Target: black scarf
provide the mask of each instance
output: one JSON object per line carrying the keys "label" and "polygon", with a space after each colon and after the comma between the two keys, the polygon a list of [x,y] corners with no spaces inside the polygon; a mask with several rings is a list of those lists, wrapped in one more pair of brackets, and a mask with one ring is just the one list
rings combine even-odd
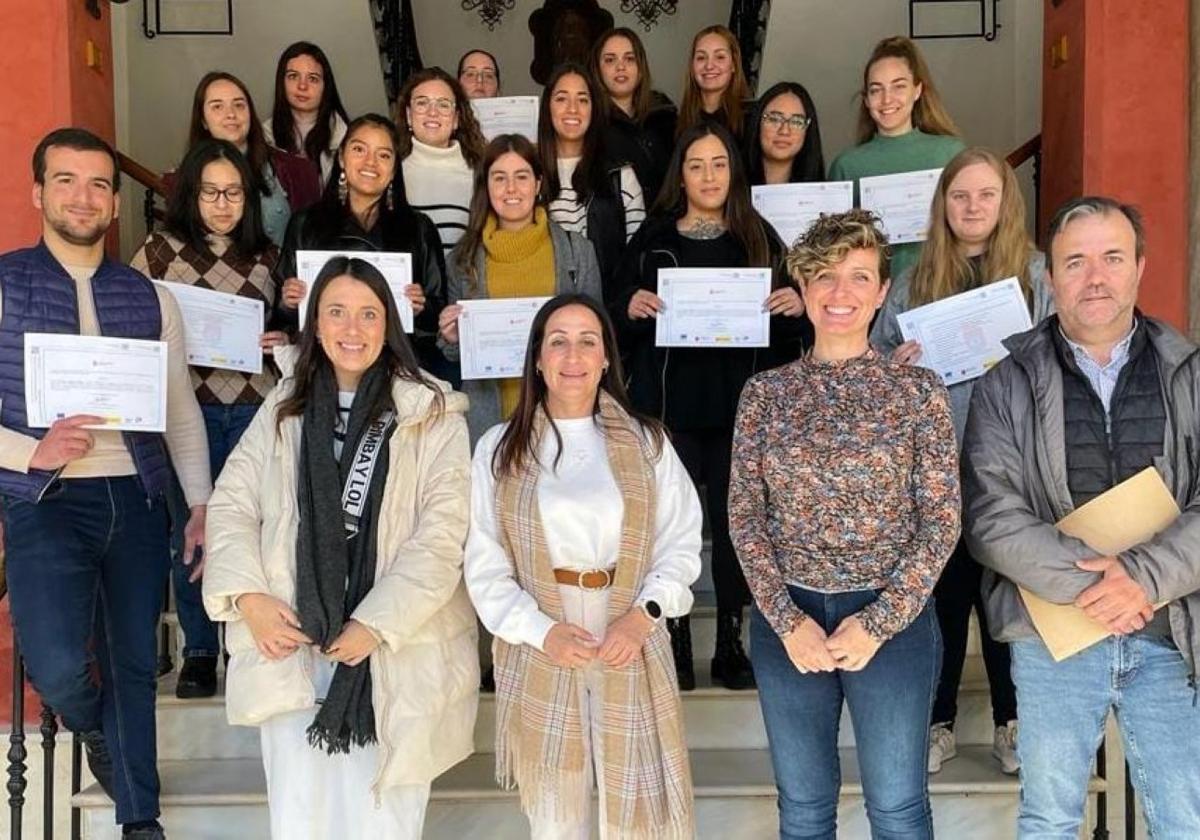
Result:
{"label": "black scarf", "polygon": [[[322,365],[315,376],[303,418],[298,475],[297,606],[303,632],[324,650],[337,638],[354,609],[373,586],[376,568],[377,524],[388,468],[388,442],[394,417],[390,397],[391,378],[384,364],[375,364],[362,377],[352,404],[341,459],[334,459],[333,444],[338,405],[336,380],[328,365]],[[369,659],[353,667],[338,662],[326,697],[307,732],[309,743],[332,754],[376,742]],[[369,484],[362,488],[362,473],[353,471],[361,449],[368,454],[374,441],[379,449]],[[370,432],[373,436],[364,445],[363,438]]]}

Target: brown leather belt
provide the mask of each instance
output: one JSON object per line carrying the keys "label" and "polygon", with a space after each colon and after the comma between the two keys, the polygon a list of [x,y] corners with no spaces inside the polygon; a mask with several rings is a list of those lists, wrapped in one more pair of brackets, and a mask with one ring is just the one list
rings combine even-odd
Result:
{"label": "brown leather belt", "polygon": [[613,584],[612,571],[604,569],[583,571],[578,571],[563,569],[554,569],[554,576],[557,582],[564,585],[575,586],[587,590],[601,590],[609,587]]}

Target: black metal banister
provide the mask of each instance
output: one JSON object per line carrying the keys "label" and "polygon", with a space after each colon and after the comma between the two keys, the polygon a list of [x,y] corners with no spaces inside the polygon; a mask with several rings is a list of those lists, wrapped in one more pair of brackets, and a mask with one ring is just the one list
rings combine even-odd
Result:
{"label": "black metal banister", "polygon": [[12,727],[9,738],[8,761],[8,779],[6,786],[9,796],[10,818],[10,837],[14,840],[22,840],[22,820],[27,782],[26,777],[27,773],[24,722],[24,667],[14,634],[13,640],[12,699]]}

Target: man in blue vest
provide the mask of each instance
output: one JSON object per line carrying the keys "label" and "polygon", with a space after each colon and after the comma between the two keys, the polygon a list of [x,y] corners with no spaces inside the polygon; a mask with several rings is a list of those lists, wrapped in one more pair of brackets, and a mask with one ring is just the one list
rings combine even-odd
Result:
{"label": "man in blue vest", "polygon": [[[125,837],[160,839],[155,713],[156,631],[169,564],[168,531],[163,493],[173,464],[190,507],[185,555],[201,564],[206,504],[211,488],[203,421],[189,382],[180,314],[173,300],[137,272],[104,256],[104,236],[117,213],[119,177],[115,153],[101,138],[78,128],[51,131],[38,145],[33,157],[33,204],[43,215],[42,239],[37,246],[0,256],[0,504],[3,508],[10,603],[16,635],[34,687],[70,728],[81,735],[92,771],[112,800]],[[166,435],[96,430],[102,418],[83,415],[62,418],[47,429],[28,426],[25,402],[23,346],[25,333],[65,333],[159,340],[169,344]]]}
{"label": "man in blue vest", "polygon": [[[1029,331],[1004,341],[1011,354],[986,374],[973,390],[963,449],[964,529],[973,555],[985,566],[983,585],[990,629],[999,641],[1010,642],[1020,721],[1017,744],[1021,783],[1019,838],[1077,838],[1085,809],[1089,776],[1110,710],[1114,711],[1151,837],[1200,838],[1200,719],[1196,682],[1200,634],[1200,349],[1167,325],[1136,310],[1138,288],[1146,266],[1143,229],[1137,211],[1108,197],[1083,197],[1065,204],[1052,219],[1047,236],[1051,286],[1057,313]],[[1150,466],[1156,468],[1183,514],[1154,537],[1114,556],[1106,556],[1054,526],[1062,517]],[[1112,635],[1057,662],[1034,626],[1017,587],[1056,604],[1074,604]]]}

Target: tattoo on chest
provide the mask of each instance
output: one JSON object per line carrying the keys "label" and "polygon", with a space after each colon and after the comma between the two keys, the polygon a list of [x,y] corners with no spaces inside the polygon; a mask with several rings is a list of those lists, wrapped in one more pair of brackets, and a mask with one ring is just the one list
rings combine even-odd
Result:
{"label": "tattoo on chest", "polygon": [[680,232],[688,238],[698,240],[711,240],[719,237],[725,232],[726,228],[723,223],[709,219],[699,219]]}

